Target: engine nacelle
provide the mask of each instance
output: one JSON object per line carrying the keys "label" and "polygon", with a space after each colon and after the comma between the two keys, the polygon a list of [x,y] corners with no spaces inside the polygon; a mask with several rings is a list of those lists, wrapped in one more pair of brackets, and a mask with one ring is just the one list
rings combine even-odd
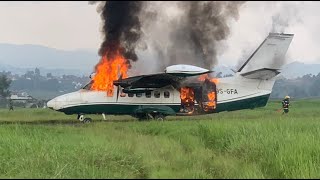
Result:
{"label": "engine nacelle", "polygon": [[192,75],[208,73],[210,72],[212,72],[207,69],[206,69],[199,67],[190,65],[180,64],[179,65],[175,65],[169,66],[165,68],[165,73],[182,74],[192,74]]}

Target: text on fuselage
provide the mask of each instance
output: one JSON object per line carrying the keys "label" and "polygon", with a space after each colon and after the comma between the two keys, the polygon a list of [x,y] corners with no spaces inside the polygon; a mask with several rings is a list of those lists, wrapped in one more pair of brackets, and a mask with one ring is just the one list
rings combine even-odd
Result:
{"label": "text on fuselage", "polygon": [[220,94],[238,94],[237,89],[223,89],[225,90],[221,89],[219,89],[216,91]]}

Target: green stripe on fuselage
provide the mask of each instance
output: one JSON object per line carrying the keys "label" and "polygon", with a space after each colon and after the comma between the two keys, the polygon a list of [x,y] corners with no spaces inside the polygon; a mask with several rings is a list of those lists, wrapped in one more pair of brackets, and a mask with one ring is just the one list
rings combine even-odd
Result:
{"label": "green stripe on fuselage", "polygon": [[[147,111],[154,110],[158,110],[163,113],[167,115],[173,115],[180,111],[180,105],[151,105],[153,104],[147,105],[125,104],[95,104],[89,105],[84,105],[74,106],[58,110],[67,114],[81,114],[79,113],[88,114],[99,114],[106,113],[104,114],[123,115],[131,115],[136,112],[140,112],[144,110]],[[266,94],[268,95],[259,96],[251,98],[218,104],[216,110],[212,113],[216,113],[224,111],[231,111],[245,109],[251,109],[264,106],[267,104],[270,94]]]}

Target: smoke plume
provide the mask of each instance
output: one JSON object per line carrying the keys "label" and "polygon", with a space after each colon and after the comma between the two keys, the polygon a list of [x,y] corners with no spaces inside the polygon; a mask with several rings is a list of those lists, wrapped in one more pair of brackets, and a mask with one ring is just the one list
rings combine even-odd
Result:
{"label": "smoke plume", "polygon": [[[205,2],[185,2],[176,2],[175,4],[171,2],[164,2],[159,6],[173,8],[176,12],[176,14],[172,13],[174,17],[166,17],[168,13],[161,12],[163,8],[156,9],[152,11],[158,16],[155,18],[158,23],[152,26],[144,26],[151,39],[153,46],[152,47],[157,53],[159,68],[162,69],[168,65],[177,64],[189,64],[199,66],[205,68],[211,68],[218,63],[217,56],[220,51],[221,51],[223,40],[226,40],[230,35],[229,22],[231,19],[238,20],[239,16],[239,7],[245,2],[217,2],[213,1]],[[168,18],[168,21],[163,19]],[[157,32],[154,35],[153,32]]]}
{"label": "smoke plume", "polygon": [[[97,11],[101,14],[101,18],[103,23],[103,30],[104,39],[99,50],[99,55],[102,56],[106,55],[108,59],[113,55],[117,53],[114,52],[120,50],[122,55],[128,60],[133,61],[137,61],[138,57],[136,53],[136,46],[141,36],[141,22],[139,18],[139,14],[141,10],[143,2],[139,1],[109,1],[105,2],[100,2],[99,6]],[[92,1],[88,4],[94,4],[98,1]]]}
{"label": "smoke plume", "polygon": [[285,3],[279,4],[281,3],[275,4],[278,6],[277,10],[272,16],[272,23],[271,32],[284,33],[290,26],[290,25],[294,24],[298,22],[302,22],[302,17],[301,19],[299,8],[301,4],[300,3],[298,4],[290,2],[291,3]]}
{"label": "smoke plume", "polygon": [[[282,33],[287,33],[286,31],[293,25],[297,23],[298,22],[302,22],[302,20],[300,16],[299,6],[298,5],[291,2],[290,3],[278,4],[276,4],[278,7],[277,11],[273,14],[271,18],[272,20],[271,32]],[[270,62],[269,66],[272,67],[281,68],[288,60],[288,55],[283,56],[285,57],[276,57]]]}
{"label": "smoke plume", "polygon": [[[230,30],[229,26],[230,20],[238,21],[239,15],[239,8],[244,2],[219,1],[199,2],[190,2],[186,1],[178,2],[136,2],[132,1],[124,2],[121,1],[117,2],[100,2],[98,7],[103,23],[104,40],[99,51],[99,55],[112,55],[114,50],[121,48],[126,59],[138,62],[133,64],[142,64],[136,67],[140,73],[143,68],[145,72],[151,69],[153,70],[162,71],[165,67],[175,64],[190,64],[210,69],[218,63],[217,56],[224,48],[223,43],[230,35]],[[141,49],[144,50],[148,48],[148,53],[152,53],[151,58],[143,61],[148,63],[139,63],[138,58],[137,51]],[[97,1],[92,1],[88,4],[95,4]],[[150,64],[155,64],[153,69],[151,68]]]}

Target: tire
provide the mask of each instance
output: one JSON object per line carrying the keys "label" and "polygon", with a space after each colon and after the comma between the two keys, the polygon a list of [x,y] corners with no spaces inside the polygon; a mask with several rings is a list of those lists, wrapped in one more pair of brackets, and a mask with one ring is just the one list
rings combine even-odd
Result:
{"label": "tire", "polygon": [[158,121],[164,121],[165,117],[161,114],[155,115],[155,118],[154,119]]}
{"label": "tire", "polygon": [[91,123],[92,119],[90,118],[84,118],[83,123]]}
{"label": "tire", "polygon": [[85,118],[84,115],[78,115],[78,120],[81,122],[83,122]]}

